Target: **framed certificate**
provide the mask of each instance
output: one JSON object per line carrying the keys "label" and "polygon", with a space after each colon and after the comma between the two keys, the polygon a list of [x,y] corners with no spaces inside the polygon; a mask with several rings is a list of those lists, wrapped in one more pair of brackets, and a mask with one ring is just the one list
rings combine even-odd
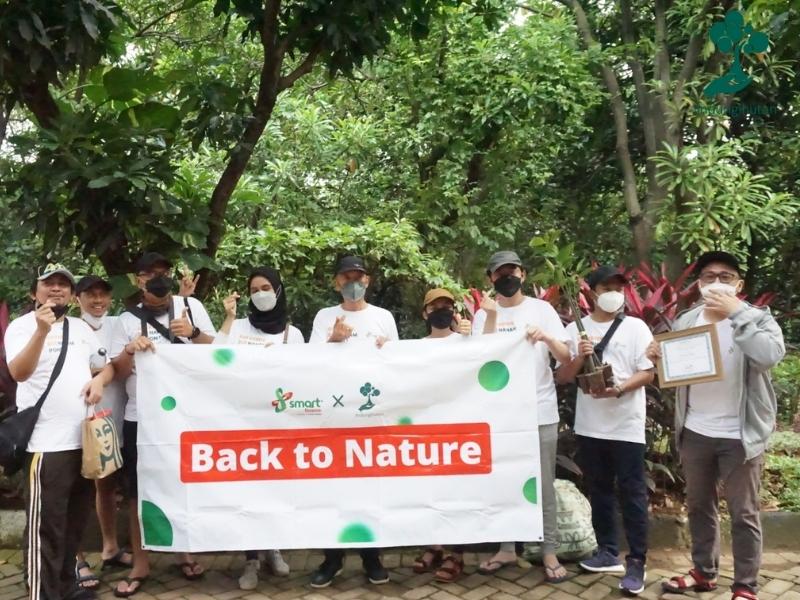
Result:
{"label": "framed certificate", "polygon": [[657,362],[660,387],[666,388],[717,381],[723,378],[722,363],[716,326],[709,324],[679,331],[656,335],[654,339],[660,344],[662,358]]}

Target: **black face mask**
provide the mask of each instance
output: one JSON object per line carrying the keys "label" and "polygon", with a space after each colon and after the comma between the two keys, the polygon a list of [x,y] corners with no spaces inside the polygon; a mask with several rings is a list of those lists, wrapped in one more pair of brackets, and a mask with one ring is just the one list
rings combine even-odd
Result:
{"label": "black face mask", "polygon": [[445,329],[449,328],[454,316],[454,310],[451,308],[441,308],[430,312],[427,316],[427,321],[432,328],[441,329]]}
{"label": "black face mask", "polygon": [[172,290],[175,284],[174,279],[166,275],[159,275],[161,276],[154,277],[146,282],[145,287],[147,292],[157,297],[162,298],[169,294]]}
{"label": "black face mask", "polygon": [[494,288],[497,293],[505,297],[509,298],[515,295],[520,290],[522,282],[521,278],[513,275],[506,275],[497,279],[494,283]]}
{"label": "black face mask", "polygon": [[58,319],[64,316],[68,310],[68,305],[57,305],[51,308],[56,318]]}

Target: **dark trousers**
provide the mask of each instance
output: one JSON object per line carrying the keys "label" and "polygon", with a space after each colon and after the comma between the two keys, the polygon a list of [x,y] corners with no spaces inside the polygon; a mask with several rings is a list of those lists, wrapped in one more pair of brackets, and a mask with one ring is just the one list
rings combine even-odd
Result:
{"label": "dark trousers", "polygon": [[647,551],[648,495],[645,477],[645,445],[633,442],[599,439],[577,435],[581,466],[589,494],[592,511],[592,522],[599,547],[607,549],[615,555],[619,554],[615,481],[620,492],[623,523],[629,549],[628,557],[645,561]]}
{"label": "dark trousers", "polygon": [[27,465],[26,490],[26,506],[27,520],[23,545],[30,600],[59,600],[76,587],[75,566],[81,539],[93,505],[95,490],[93,482],[81,477],[82,450],[36,453],[29,455]]}
{"label": "dark trousers", "polygon": [[[324,552],[325,561],[334,564],[343,564],[345,555],[345,551],[342,549],[325,549]],[[373,561],[378,561],[380,558],[380,548],[363,548],[358,550],[364,564],[365,563]]]}
{"label": "dark trousers", "polygon": [[711,438],[686,429],[682,433],[680,449],[682,468],[685,475],[689,524],[692,541],[692,558],[695,567],[707,577],[714,578],[718,574],[720,553],[720,534],[718,485],[722,483],[731,519],[732,552],[734,561],[734,588],[741,587],[756,592],[762,549],[762,537],[759,512],[760,506],[759,492],[761,475],[764,459],[763,454],[747,461],[741,441],[737,439]]}

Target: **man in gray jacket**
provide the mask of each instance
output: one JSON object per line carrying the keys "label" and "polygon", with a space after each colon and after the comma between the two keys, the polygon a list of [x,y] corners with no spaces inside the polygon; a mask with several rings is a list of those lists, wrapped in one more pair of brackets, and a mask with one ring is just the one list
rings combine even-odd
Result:
{"label": "man in gray jacket", "polygon": [[[715,590],[719,563],[718,483],[722,483],[730,514],[734,569],[733,598],[756,600],[757,578],[761,560],[762,540],[759,512],[759,490],[765,450],[776,421],[776,401],[768,371],[782,359],[785,352],[782,331],[768,309],[755,307],[736,298],[743,286],[742,273],[736,258],[728,253],[716,251],[705,253],[697,259],[694,271],[699,280],[702,302],[678,316],[673,326],[676,331],[708,324],[715,325],[719,339],[724,379],[718,381],[677,388],[675,408],[675,430],[685,479],[694,568],[686,575],[674,577],[662,584],[665,591],[675,593]],[[661,358],[658,344],[654,342],[648,349],[648,356],[653,361]]]}

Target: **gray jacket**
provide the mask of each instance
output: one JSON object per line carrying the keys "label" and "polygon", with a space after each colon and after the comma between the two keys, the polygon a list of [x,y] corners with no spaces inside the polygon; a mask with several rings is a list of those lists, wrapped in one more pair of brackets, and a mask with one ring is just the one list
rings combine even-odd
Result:
{"label": "gray jacket", "polygon": [[[764,452],[769,437],[775,428],[777,404],[769,372],[784,356],[785,350],[782,331],[768,309],[755,307],[743,302],[743,307],[730,316],[733,332],[733,340],[741,350],[738,368],[725,376],[735,378],[735,388],[740,399],[740,411],[741,437],[745,452],[745,459],[749,460]],[[679,447],[686,418],[690,386],[677,387],[675,410],[676,441]],[[694,327],[698,316],[704,307],[700,304],[678,315],[672,327],[676,331]]]}

